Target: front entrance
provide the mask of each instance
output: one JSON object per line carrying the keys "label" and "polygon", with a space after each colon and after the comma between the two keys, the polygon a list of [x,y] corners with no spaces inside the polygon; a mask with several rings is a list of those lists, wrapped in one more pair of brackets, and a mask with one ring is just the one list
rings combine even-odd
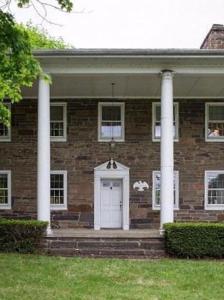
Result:
{"label": "front entrance", "polygon": [[122,180],[118,179],[101,179],[100,203],[100,217],[101,215],[100,222],[100,227],[103,228],[121,228],[122,226],[122,211],[123,201],[122,190],[123,192],[122,184]]}
{"label": "front entrance", "polygon": [[118,162],[111,159],[111,160],[104,163],[94,168],[94,229],[99,230],[102,228],[107,228],[116,229],[121,228],[124,230],[129,230],[129,168],[125,166]]}

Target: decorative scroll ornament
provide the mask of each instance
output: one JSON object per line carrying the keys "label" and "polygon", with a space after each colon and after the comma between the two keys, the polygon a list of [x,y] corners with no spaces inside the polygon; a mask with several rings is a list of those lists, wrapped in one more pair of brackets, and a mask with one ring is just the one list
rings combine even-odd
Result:
{"label": "decorative scroll ornament", "polygon": [[145,182],[139,181],[135,182],[133,185],[133,189],[136,190],[137,188],[137,191],[142,192],[144,192],[145,189],[149,189],[149,187],[148,183],[144,181]]}

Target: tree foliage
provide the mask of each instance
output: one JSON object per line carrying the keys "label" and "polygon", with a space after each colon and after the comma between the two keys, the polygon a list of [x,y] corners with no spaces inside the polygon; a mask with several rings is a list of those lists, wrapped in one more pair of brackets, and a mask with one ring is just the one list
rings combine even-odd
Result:
{"label": "tree foliage", "polygon": [[41,49],[60,49],[71,48],[72,46],[68,44],[66,44],[62,38],[57,38],[50,36],[46,30],[42,28],[37,27],[30,23],[25,26],[21,24],[17,26],[22,29],[25,29],[28,35],[31,44],[31,48],[34,50]]}
{"label": "tree foliage", "polygon": [[9,122],[10,114],[7,108],[4,104],[4,99],[10,99],[11,102],[17,102],[22,99],[21,90],[21,86],[26,86],[30,87],[37,76],[41,74],[41,69],[39,64],[37,60],[33,57],[31,49],[32,49],[30,41],[28,34],[25,29],[18,27],[14,21],[13,17],[9,13],[5,13],[0,10],[0,62],[1,60],[0,69],[0,117],[3,122],[7,125]]}
{"label": "tree foliage", "polygon": [[[34,26],[29,26],[28,29],[22,25],[18,25],[11,14],[4,11],[10,8],[11,0],[2,0],[0,10],[0,89],[0,121],[6,125],[10,125],[10,112],[4,102],[5,98],[13,103],[18,102],[22,99],[21,88],[24,87],[31,87],[33,83],[38,76],[44,76],[39,63],[34,57],[32,53],[33,49],[47,48],[60,49],[67,47],[63,40],[51,38],[46,32],[40,30]],[[19,8],[31,6],[38,12],[36,8],[36,3],[40,5],[45,9],[48,7],[52,7],[68,12],[72,11],[73,4],[71,0],[57,0],[51,4],[51,2],[43,2],[40,0],[15,0]]]}

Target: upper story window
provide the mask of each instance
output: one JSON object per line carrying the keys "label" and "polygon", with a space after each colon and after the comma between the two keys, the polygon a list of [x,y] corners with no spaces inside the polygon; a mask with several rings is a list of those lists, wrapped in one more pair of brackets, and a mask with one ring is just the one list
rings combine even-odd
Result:
{"label": "upper story window", "polygon": [[68,104],[59,102],[57,103],[51,103],[50,108],[50,131],[51,141],[53,141],[62,142],[67,140],[67,105]]}
{"label": "upper story window", "polygon": [[[5,125],[0,121],[0,141],[6,142],[11,141],[11,126],[9,126],[9,127]],[[11,112],[11,104],[7,103],[9,104],[5,104]]]}
{"label": "upper story window", "polygon": [[220,210],[218,209],[224,210],[224,171],[206,171],[205,174],[205,209],[210,210]]}
{"label": "upper story window", "polygon": [[65,171],[51,171],[50,182],[50,199],[51,209],[56,210],[68,209],[67,208],[67,172]]}
{"label": "upper story window", "polygon": [[116,141],[124,141],[124,107],[125,109],[124,103],[99,103],[98,110],[98,140],[101,141],[110,141],[112,138]]}
{"label": "upper story window", "polygon": [[[160,171],[153,171],[153,182],[152,201],[152,208],[155,210],[159,210],[160,208]],[[179,173],[178,171],[174,171],[174,209],[179,209]]]}
{"label": "upper story window", "polygon": [[205,137],[206,141],[224,141],[224,103],[206,103],[205,122]]}
{"label": "upper story window", "polygon": [[0,209],[11,209],[11,171],[0,171]]}
{"label": "upper story window", "polygon": [[[152,103],[152,140],[155,141],[160,141],[161,133],[161,105],[158,101],[158,103]],[[178,103],[174,103],[173,110],[173,127],[174,141],[178,141],[179,137],[179,110]]]}

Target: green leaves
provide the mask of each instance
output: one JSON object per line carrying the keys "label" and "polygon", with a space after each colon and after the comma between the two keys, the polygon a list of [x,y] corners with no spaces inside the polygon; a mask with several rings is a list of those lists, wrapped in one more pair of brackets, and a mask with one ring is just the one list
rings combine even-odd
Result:
{"label": "green leaves", "polygon": [[0,10],[0,83],[0,121],[9,126],[10,116],[7,106],[4,105],[4,100],[9,99],[12,103],[20,101],[22,99],[21,88],[24,86],[31,87],[34,81],[41,73],[41,68],[38,61],[33,57],[31,49],[32,49],[28,35],[25,29],[17,26],[13,18],[9,13],[5,13]]}

